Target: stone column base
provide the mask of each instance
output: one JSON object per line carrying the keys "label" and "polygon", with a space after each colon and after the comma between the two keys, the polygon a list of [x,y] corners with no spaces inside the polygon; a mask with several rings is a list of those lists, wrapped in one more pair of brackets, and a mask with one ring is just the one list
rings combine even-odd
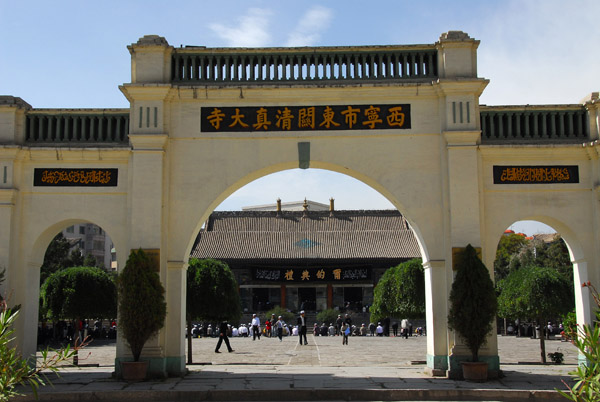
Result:
{"label": "stone column base", "polygon": [[438,377],[445,377],[447,373],[448,365],[448,356],[444,355],[431,355],[427,354],[427,366],[425,369],[425,373],[431,376]]}

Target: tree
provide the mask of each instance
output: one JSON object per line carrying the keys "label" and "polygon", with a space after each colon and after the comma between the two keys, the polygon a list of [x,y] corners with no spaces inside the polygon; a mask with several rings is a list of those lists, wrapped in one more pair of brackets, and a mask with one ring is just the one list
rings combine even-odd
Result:
{"label": "tree", "polygon": [[164,296],[165,291],[150,258],[142,249],[137,251],[132,250],[124,268],[117,278],[117,285],[119,316],[119,328],[130,348],[135,362],[138,362],[145,343],[163,327],[166,316],[166,304]]}
{"label": "tree", "polygon": [[67,239],[65,239],[62,233],[58,233],[51,242],[46,250],[43,263],[41,267],[40,283],[44,283],[47,277],[53,273],[70,266],[69,255],[70,244]]}
{"label": "tree", "polygon": [[511,262],[528,243],[528,240],[522,235],[511,233],[512,234],[502,236],[498,244],[496,254],[496,258],[494,262],[494,268],[495,280],[498,281],[506,277],[510,271],[510,266]]}
{"label": "tree", "polygon": [[[533,319],[543,328],[545,322],[568,313],[573,307],[574,301],[571,284],[564,276],[554,269],[535,266],[527,266],[511,272],[507,277],[498,283],[499,296],[498,300],[500,316],[507,317]],[[546,363],[544,336],[540,336],[541,362]]]}
{"label": "tree", "polygon": [[239,295],[237,283],[233,274],[227,264],[213,259],[202,259],[191,258],[187,272],[187,292],[186,311],[188,339],[188,364],[192,364],[192,351],[191,332],[192,320],[201,320],[215,322],[226,320],[232,322],[237,322],[241,316],[241,299]]}
{"label": "tree", "polygon": [[373,303],[370,309],[371,313],[371,321],[376,322],[388,317],[403,318],[421,318],[425,316],[425,292],[424,271],[422,265],[421,259],[412,259],[387,270],[377,284],[374,290],[374,296]]}
{"label": "tree", "polygon": [[49,276],[42,286],[41,293],[43,304],[51,318],[55,320],[63,319],[80,320],[89,318],[112,317],[116,316],[116,307],[117,301],[115,284],[109,274],[99,268],[91,267],[70,267]]}
{"label": "tree", "polygon": [[91,254],[87,254],[89,255],[86,255],[83,261],[83,266],[94,267],[98,267],[97,261],[95,257]]}
{"label": "tree", "polygon": [[475,249],[470,244],[456,256],[456,263],[457,271],[451,289],[449,298],[450,306],[448,316],[449,327],[457,332],[471,352],[473,362],[478,362],[478,350],[486,343],[487,338],[493,327],[493,323],[497,310],[497,302],[495,290],[487,268],[478,257]]}
{"label": "tree", "polygon": [[[92,267],[71,267],[51,274],[42,285],[40,297],[44,311],[55,321],[62,319],[75,320],[74,328],[78,329],[77,322],[90,318],[115,317],[117,312],[117,306],[116,287],[110,275],[98,268]],[[79,342],[79,330],[76,331],[75,343]],[[78,357],[75,353],[74,364],[78,363]]]}

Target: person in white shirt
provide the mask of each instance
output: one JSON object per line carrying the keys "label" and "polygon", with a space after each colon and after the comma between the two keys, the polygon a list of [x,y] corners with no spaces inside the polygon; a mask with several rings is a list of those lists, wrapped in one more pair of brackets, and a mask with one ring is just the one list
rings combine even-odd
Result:
{"label": "person in white shirt", "polygon": [[283,316],[279,316],[277,322],[276,320],[275,326],[277,331],[277,335],[281,343],[282,340],[283,332],[283,330],[285,323],[282,317]]}
{"label": "person in white shirt", "polygon": [[383,328],[380,322],[379,321],[377,328],[376,326],[376,330],[377,336],[383,336]]}
{"label": "person in white shirt", "polygon": [[253,340],[256,340],[257,336],[260,341],[260,321],[259,316],[258,318],[256,314],[253,314],[252,322],[252,326]]}
{"label": "person in white shirt", "polygon": [[299,344],[302,345],[303,339],[304,337],[304,345],[308,345],[307,340],[306,334],[307,332],[306,323],[307,325],[307,320],[305,316],[305,312],[306,311],[302,310],[299,317],[298,316],[297,322],[299,329],[298,334],[299,332]]}

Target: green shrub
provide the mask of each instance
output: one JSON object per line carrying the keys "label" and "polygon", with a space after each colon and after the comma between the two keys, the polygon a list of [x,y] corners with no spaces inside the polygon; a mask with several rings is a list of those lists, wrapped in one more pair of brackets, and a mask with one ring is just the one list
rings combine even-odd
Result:
{"label": "green shrub", "polygon": [[270,319],[272,314],[274,314],[276,318],[277,317],[282,316],[283,320],[289,325],[295,323],[295,315],[292,313],[284,309],[279,306],[276,306],[271,309],[265,313],[265,319]]}
{"label": "green shrub", "polygon": [[118,277],[117,282],[119,314],[118,330],[122,333],[131,350],[135,362],[139,360],[144,344],[163,327],[166,315],[166,304],[164,296],[164,289],[148,255],[141,250],[132,251],[122,272]]}
{"label": "green shrub", "polygon": [[337,316],[340,314],[338,310],[332,309],[327,309],[322,311],[317,314],[316,318],[319,323],[326,323],[326,325],[332,324],[336,325]]}
{"label": "green shrub", "polygon": [[492,329],[497,310],[497,301],[494,286],[489,274],[488,270],[478,257],[475,249],[469,244],[463,251],[458,254],[456,264],[457,272],[452,285],[449,298],[450,306],[448,317],[449,327],[457,332],[471,352],[473,362],[478,361],[478,351],[485,344],[488,335]]}

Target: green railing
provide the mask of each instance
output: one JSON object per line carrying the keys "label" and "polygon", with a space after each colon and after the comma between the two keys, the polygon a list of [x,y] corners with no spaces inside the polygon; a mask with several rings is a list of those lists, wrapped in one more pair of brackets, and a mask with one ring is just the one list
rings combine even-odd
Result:
{"label": "green railing", "polygon": [[129,129],[129,111],[125,109],[110,111],[103,110],[67,111],[32,111],[26,114],[25,142],[31,144],[50,144],[54,145],[65,144],[72,146],[87,144],[127,144]]}
{"label": "green railing", "polygon": [[175,49],[173,53],[171,78],[174,83],[229,84],[243,83],[268,84],[283,82],[290,84],[302,84],[327,81],[379,81],[433,79],[437,78],[437,50],[431,47],[422,46],[415,48],[384,46],[383,47],[315,48],[279,49],[223,49],[191,48]]}
{"label": "green railing", "polygon": [[555,106],[491,107],[481,106],[481,127],[482,133],[481,140],[482,144],[505,143],[544,143],[583,142],[589,139],[589,128],[587,112],[583,106],[576,105]]}

